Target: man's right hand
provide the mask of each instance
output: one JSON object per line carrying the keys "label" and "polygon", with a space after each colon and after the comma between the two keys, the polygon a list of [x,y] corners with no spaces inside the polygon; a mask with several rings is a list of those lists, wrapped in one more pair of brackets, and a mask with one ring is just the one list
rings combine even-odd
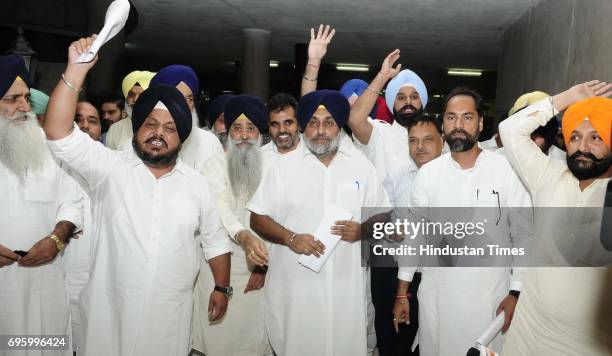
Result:
{"label": "man's right hand", "polygon": [[409,302],[407,298],[396,298],[395,304],[393,310],[393,322],[396,333],[400,332],[399,331],[399,323],[403,322],[410,325]]}
{"label": "man's right hand", "polygon": [[20,259],[20,256],[2,245],[0,245],[0,268],[11,265],[12,264]]}
{"label": "man's right hand", "polygon": [[98,35],[94,34],[90,37],[86,38],[82,38],[72,43],[68,49],[68,62],[66,72],[66,76],[69,73],[80,74],[84,76],[94,66],[98,58],[97,54],[91,62],[83,63],[77,63],[78,59],[82,53],[86,53],[90,48],[97,36]]}
{"label": "man's right hand", "polygon": [[323,254],[325,249],[325,245],[321,242],[315,239],[312,235],[308,234],[299,234],[294,237],[293,242],[289,246],[292,251],[298,254],[310,255],[314,254],[318,258]]}
{"label": "man's right hand", "polygon": [[316,35],[315,34],[315,30],[311,27],[311,39],[308,48],[308,62],[314,65],[320,65],[321,61],[324,57],[327,51],[327,47],[330,43],[335,33],[335,29],[332,28],[328,25],[325,26],[321,24]]}

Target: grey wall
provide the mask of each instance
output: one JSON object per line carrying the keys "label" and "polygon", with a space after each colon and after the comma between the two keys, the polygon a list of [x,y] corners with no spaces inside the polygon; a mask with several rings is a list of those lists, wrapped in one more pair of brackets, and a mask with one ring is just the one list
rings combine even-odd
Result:
{"label": "grey wall", "polygon": [[498,78],[496,96],[496,113],[498,118],[512,106],[517,97],[524,93],[536,90],[544,91],[552,95],[578,83],[593,79],[612,81],[612,23],[609,18],[612,13],[612,0],[545,0],[535,6],[504,31],[498,69]]}

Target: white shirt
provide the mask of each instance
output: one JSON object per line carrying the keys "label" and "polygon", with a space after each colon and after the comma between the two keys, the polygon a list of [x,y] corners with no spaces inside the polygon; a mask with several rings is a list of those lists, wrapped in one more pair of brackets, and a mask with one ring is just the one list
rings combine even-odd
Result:
{"label": "white shirt", "polygon": [[[419,305],[419,341],[421,354],[425,356],[442,355],[459,355],[473,345],[475,341],[493,320],[497,307],[510,290],[521,290],[524,268],[492,267],[459,267],[445,268],[422,266],[422,278],[418,293]],[[498,244],[503,247],[530,247],[533,240],[531,214],[523,215],[500,209],[504,207],[530,207],[529,196],[505,157],[491,151],[481,150],[473,168],[463,170],[450,154],[444,154],[421,167],[413,185],[411,207],[451,207],[500,208],[499,217],[496,209],[482,209],[487,213],[496,212],[486,220],[487,244]],[[443,215],[444,211],[436,209],[430,214]],[[435,216],[429,216],[435,221],[445,221]],[[506,262],[514,264],[515,258]]]}
{"label": "white shirt", "polygon": [[[0,236],[0,244],[10,250],[30,251],[34,244],[51,234],[57,223],[61,221],[71,221],[79,230],[82,225],[82,206],[77,184],[56,164],[49,153],[47,164],[43,170],[37,173],[27,172],[23,181],[0,162],[0,225],[2,229]],[[35,267],[22,267],[16,263],[0,268],[0,280],[2,284],[0,291],[0,335],[70,335],[70,312],[60,252],[52,262]],[[71,350],[58,351],[58,355],[72,355]]]}
{"label": "white shirt", "polygon": [[[406,167],[389,175],[382,184],[389,196],[391,204],[394,208],[399,208],[403,214],[404,208],[411,207],[412,190],[419,168],[415,165]],[[393,257],[398,263],[398,279],[405,281],[411,281],[418,268],[410,266],[409,259],[397,256]],[[384,239],[383,244],[389,247],[397,247],[396,243]],[[393,222],[399,217],[394,212],[391,217]]]}
{"label": "white shirt", "polygon": [[365,145],[355,138],[355,146],[361,150],[375,167],[379,178],[382,181],[391,173],[407,166],[415,166],[415,165],[409,154],[408,133],[407,129],[396,121],[391,124],[380,120],[373,120],[368,117],[368,121],[372,124],[372,131],[369,142]]}
{"label": "white shirt", "polygon": [[497,145],[496,139],[498,135],[499,134],[494,134],[492,138],[488,140],[480,142],[478,142],[479,146],[483,149],[485,149],[491,151],[496,151],[500,148]]}
{"label": "white shirt", "polygon": [[[529,268],[525,284],[502,354],[517,355],[554,355],[558,354],[577,355],[609,355],[609,348],[603,340],[609,341],[610,329],[600,321],[612,318],[607,301],[601,297],[612,293],[609,268]],[[569,266],[568,256],[560,252],[555,239],[560,233],[566,233],[580,226],[580,230],[576,232],[576,240],[593,239],[593,234],[586,233],[589,228],[571,218],[572,212],[581,212],[583,207],[602,207],[609,178],[596,180],[584,190],[580,189],[578,180],[566,166],[543,154],[530,138],[531,133],[557,115],[558,111],[545,99],[515,114],[500,124],[500,134],[505,144],[507,156],[526,186],[532,193],[535,208],[536,246],[554,266]],[[587,244],[595,247],[589,254],[602,251],[600,241],[594,240]],[[599,228],[599,224],[591,222],[591,228]],[[571,209],[559,209],[553,207],[567,207]]]}
{"label": "white shirt", "polygon": [[97,243],[89,282],[81,294],[81,308],[84,312],[84,344],[80,349],[87,355],[119,355],[138,354],[175,355],[188,353],[193,303],[193,287],[199,268],[199,247],[201,244],[206,258],[210,259],[230,251],[229,241],[215,211],[205,178],[178,160],[171,172],[157,179],[140,159],[131,152],[113,151],[92,140],[77,128],[68,136],[60,140],[48,142],[52,152],[82,176],[92,201],[93,227],[93,240]]}
{"label": "white shirt", "polygon": [[116,150],[120,149],[126,142],[130,141],[133,136],[133,132],[132,121],[131,117],[127,117],[112,124],[107,132],[105,140],[105,145],[110,148]]}
{"label": "white shirt", "polygon": [[[231,305],[221,322],[211,324],[208,318],[207,301],[214,285],[214,277],[209,269],[202,270],[196,283],[196,299],[193,326],[193,348],[207,355],[262,355],[272,353],[269,344],[263,330],[263,312],[261,306],[263,290],[252,291],[246,294],[241,292],[234,295],[231,301]],[[250,230],[250,211],[245,208],[246,202],[239,206],[232,191],[225,152],[219,152],[210,159],[200,172],[206,177],[215,203],[215,207],[228,234],[232,241],[232,247],[230,284],[238,291],[244,290],[255,266],[248,263],[246,253],[235,239],[237,234],[242,230]],[[277,157],[261,155],[262,168],[262,181],[266,175],[264,168],[266,159],[276,161]],[[240,334],[241,342],[236,342],[235,335]],[[201,267],[206,266],[203,260]]]}
{"label": "white shirt", "polygon": [[[361,266],[361,247],[359,242],[351,243],[340,241],[334,252],[318,274],[298,264],[299,256],[283,245],[272,244],[269,251],[269,265],[264,292],[264,313],[266,330],[273,348],[280,355],[366,355],[366,347],[365,268]],[[286,154],[274,165],[248,205],[248,209],[260,215],[266,215],[293,232],[313,234],[325,214],[326,204],[336,204],[353,214],[353,220],[361,221],[361,207],[389,206],[387,197],[373,167],[363,155],[344,139],[328,168],[304,147]]]}

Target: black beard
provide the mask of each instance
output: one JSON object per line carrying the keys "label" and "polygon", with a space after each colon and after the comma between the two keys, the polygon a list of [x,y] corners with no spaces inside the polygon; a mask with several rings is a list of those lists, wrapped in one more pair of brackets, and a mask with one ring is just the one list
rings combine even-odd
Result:
{"label": "black beard", "polygon": [[[400,125],[404,127],[408,127],[412,120],[418,115],[422,113],[422,109],[418,110],[413,106],[408,104],[403,107],[398,111],[394,109],[393,112],[394,120],[397,121]],[[414,113],[408,114],[402,114],[401,111],[405,109],[410,107],[414,109]]]}
{"label": "black beard", "polygon": [[[464,152],[469,150],[473,148],[476,143],[478,139],[478,136],[474,137],[465,131],[461,129],[455,129],[447,135],[446,133],[444,134],[445,140],[448,144],[451,151],[456,152]],[[452,135],[459,132],[463,133],[467,137],[463,138],[452,138]]]}
{"label": "black beard", "polygon": [[[610,167],[612,163],[612,154],[608,154],[608,156],[600,159],[596,158],[592,153],[585,153],[578,151],[572,155],[567,157],[567,163],[568,167],[574,176],[579,180],[585,180],[598,177],[604,174]],[[587,158],[593,160],[589,167],[583,166],[584,162],[576,159],[580,157]]]}
{"label": "black beard", "polygon": [[165,168],[171,166],[175,164],[178,157],[179,152],[182,146],[180,143],[176,149],[168,151],[166,154],[160,155],[153,155],[145,151],[136,140],[136,136],[134,136],[132,141],[132,145],[138,157],[148,166],[155,168]]}

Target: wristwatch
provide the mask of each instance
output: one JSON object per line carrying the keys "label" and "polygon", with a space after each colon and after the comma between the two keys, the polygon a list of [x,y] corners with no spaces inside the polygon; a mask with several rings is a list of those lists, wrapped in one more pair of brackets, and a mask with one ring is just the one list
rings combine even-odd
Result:
{"label": "wristwatch", "polygon": [[509,295],[511,295],[518,299],[520,294],[520,291],[514,290],[510,290],[509,293]]}
{"label": "wristwatch", "polygon": [[54,241],[56,245],[57,250],[60,252],[65,248],[65,245],[56,235],[52,234],[53,235],[47,236],[47,237]]}
{"label": "wristwatch", "polygon": [[222,293],[229,299],[232,297],[233,293],[233,289],[231,286],[225,287],[223,287],[215,285],[214,290]]}

